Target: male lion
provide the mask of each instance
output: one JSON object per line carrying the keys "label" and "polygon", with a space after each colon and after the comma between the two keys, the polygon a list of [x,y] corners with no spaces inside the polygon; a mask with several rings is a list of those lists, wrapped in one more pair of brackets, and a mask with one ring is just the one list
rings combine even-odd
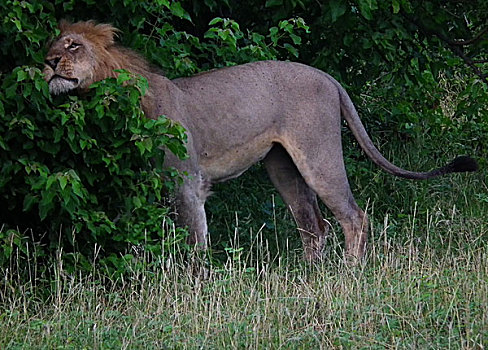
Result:
{"label": "male lion", "polygon": [[346,121],[365,153],[381,168],[394,175],[411,179],[426,179],[453,172],[476,171],[477,163],[469,157],[459,157],[446,166],[427,172],[411,172],[397,167],[384,158],[369,138],[347,93],[332,77],[317,69],[299,63],[264,61],[215,70],[188,78],[170,80],[154,71],[145,60],[135,53],[114,43],[115,27],[90,21],[71,24],[66,22],[60,22],[61,34],[52,45],[46,58],[45,77],[52,94],[65,93],[75,89],[85,90],[95,81],[116,75],[114,69],[125,69],[144,76],[149,81],[149,91],[142,101],[143,110],[149,118],[165,115],[182,124],[187,130],[189,159],[183,161],[170,154],[167,159],[168,165],[190,174],[177,191],[176,199],[179,223],[189,228],[189,244],[205,249],[207,244],[207,224],[204,206],[211,184],[237,177],[258,161],[262,160],[272,181],[294,216],[303,242],[305,259],[311,261],[320,259],[327,231],[317,203],[317,194],[342,225],[345,236],[345,255],[352,263],[364,256],[367,237],[367,217],[355,202],[348,183],[343,158],[341,142],[341,115]]}

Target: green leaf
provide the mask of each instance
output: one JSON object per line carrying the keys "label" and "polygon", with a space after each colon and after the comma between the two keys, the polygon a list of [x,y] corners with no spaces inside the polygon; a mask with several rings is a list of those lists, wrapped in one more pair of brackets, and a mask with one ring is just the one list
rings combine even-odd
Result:
{"label": "green leaf", "polygon": [[375,0],[358,0],[359,4],[360,11],[364,18],[368,19],[366,20],[371,20],[372,18],[372,11],[378,9],[377,1]]}
{"label": "green leaf", "polygon": [[25,70],[21,69],[17,71],[17,82],[23,81],[24,80],[28,77],[28,73]]}
{"label": "green leaf", "polygon": [[132,74],[126,71],[120,70],[115,70],[118,72],[117,79],[116,78],[117,84],[119,84],[120,85],[132,79]]}
{"label": "green leaf", "polygon": [[153,145],[153,141],[151,137],[150,139],[149,137],[143,140],[144,147],[145,147],[147,151],[151,152],[152,150]]}
{"label": "green leaf", "polygon": [[12,99],[15,95],[16,97],[17,89],[18,84],[12,84],[8,86],[7,87],[5,90],[5,95],[7,99]]}
{"label": "green leaf", "polygon": [[395,14],[399,13],[400,9],[400,4],[398,0],[392,0],[392,6],[394,15]]}
{"label": "green leaf", "polygon": [[132,199],[133,203],[136,208],[140,208],[142,205],[142,203],[139,197],[133,197]]}
{"label": "green leaf", "polygon": [[346,11],[347,7],[347,3],[343,0],[332,0],[328,1],[330,9],[332,22],[336,22],[338,18],[342,16]]}
{"label": "green leaf", "polygon": [[283,6],[283,0],[267,0],[265,4],[265,7],[274,7]]}
{"label": "green leaf", "polygon": [[57,179],[59,183],[61,189],[64,190],[66,186],[68,181],[67,182],[67,177],[64,175],[62,175],[57,178]]}
{"label": "green leaf", "polygon": [[214,24],[220,23],[224,21],[222,18],[218,17],[217,17],[213,19],[209,22],[209,26],[216,25]]}
{"label": "green leaf", "polygon": [[43,191],[41,198],[42,196],[42,198],[39,204],[39,216],[42,222],[45,218],[46,218],[48,213],[54,208],[54,202],[53,200],[56,194],[54,191],[50,190],[48,191]]}
{"label": "green leaf", "polygon": [[35,196],[31,194],[27,194],[24,199],[23,204],[23,211],[27,212],[28,211],[31,209],[34,204],[38,202],[37,196]]}
{"label": "green leaf", "polygon": [[49,176],[46,182],[45,189],[48,190],[49,190],[53,183],[55,182],[56,178],[57,177],[50,175],[52,176]]}
{"label": "green leaf", "polygon": [[20,20],[16,19],[13,20],[13,21],[19,32],[22,32],[22,26]]}
{"label": "green leaf", "polygon": [[84,198],[84,195],[82,190],[81,183],[78,181],[73,181],[71,185],[72,187],[73,193],[75,193],[78,197],[83,198]]}
{"label": "green leaf", "polygon": [[285,43],[284,46],[293,56],[298,57],[299,55],[298,50],[293,46],[287,43]]}
{"label": "green leaf", "polygon": [[191,22],[191,18],[189,15],[183,8],[179,2],[172,2],[171,5],[170,9],[172,14],[180,18],[185,19]]}
{"label": "green leaf", "polygon": [[139,150],[141,155],[143,155],[145,153],[146,149],[144,143],[141,141],[136,141],[135,144],[136,146]]}
{"label": "green leaf", "polygon": [[29,98],[31,96],[32,90],[32,84],[25,84],[23,88],[22,94],[24,97],[25,98]]}
{"label": "green leaf", "polygon": [[295,45],[300,45],[302,41],[301,37],[298,36],[292,33],[291,32],[290,37]]}

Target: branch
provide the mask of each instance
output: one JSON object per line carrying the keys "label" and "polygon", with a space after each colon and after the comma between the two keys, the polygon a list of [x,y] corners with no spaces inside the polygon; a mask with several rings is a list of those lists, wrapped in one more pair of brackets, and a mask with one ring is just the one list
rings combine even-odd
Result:
{"label": "branch", "polygon": [[[470,57],[466,56],[461,48],[457,46],[451,45],[449,45],[452,51],[464,60],[466,64],[470,66],[474,73],[480,77],[482,81],[488,84],[488,74],[481,71],[479,67],[476,66],[477,61],[472,60]],[[487,63],[488,60],[483,60]]]}
{"label": "branch", "polygon": [[487,33],[488,33],[488,26],[481,31],[474,37],[470,39],[465,40],[461,40],[455,41],[450,40],[449,44],[452,45],[467,46],[475,43],[481,40],[483,35]]}
{"label": "branch", "polygon": [[455,54],[462,59],[483,82],[488,85],[488,74],[481,71],[479,67],[476,66],[476,64],[488,62],[488,60],[474,60],[466,55],[463,50],[463,47],[471,44],[475,43],[480,40],[484,34],[488,32],[488,27],[484,29],[473,38],[468,40],[458,41],[454,41],[449,38],[443,34],[433,29],[428,28],[419,21],[404,14],[405,18],[416,26],[424,35],[428,36],[428,34],[434,35],[447,45],[451,50]]}

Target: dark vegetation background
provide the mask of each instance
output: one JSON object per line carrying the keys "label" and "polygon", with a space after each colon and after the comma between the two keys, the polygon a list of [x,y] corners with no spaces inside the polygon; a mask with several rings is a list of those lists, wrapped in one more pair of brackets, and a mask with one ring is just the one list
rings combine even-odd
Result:
{"label": "dark vegetation background", "polygon": [[[9,267],[13,260],[46,262],[57,252],[62,252],[67,269],[90,268],[90,262],[97,260],[110,271],[123,272],[124,262],[142,251],[149,251],[160,257],[170,253],[184,241],[184,230],[173,231],[170,210],[162,198],[171,190],[174,171],[163,169],[164,154],[158,147],[184,155],[182,129],[168,120],[149,122],[142,117],[137,101],[146,86],[142,80],[123,88],[120,82],[131,77],[124,73],[118,81],[109,80],[96,85],[88,96],[50,97],[40,72],[50,39],[56,36],[58,19],[89,20],[111,23],[120,29],[120,43],[143,54],[171,78],[191,75],[203,70],[265,59],[295,60],[329,72],[347,88],[375,142],[386,156],[400,166],[414,170],[425,170],[445,164],[456,155],[467,154],[478,159],[482,171],[473,175],[456,175],[428,182],[415,182],[397,179],[382,172],[367,159],[345,126],[344,147],[350,182],[360,206],[371,210],[373,228],[389,216],[389,234],[401,240],[408,239],[403,227],[417,216],[443,206],[452,207],[452,215],[446,222],[469,220],[485,225],[488,197],[486,182],[486,143],[488,139],[488,5],[486,1],[346,0],[282,0],[128,1],[124,0],[20,1],[6,0],[0,4],[0,266]],[[258,232],[268,239],[273,255],[283,249],[299,249],[300,244],[290,215],[270,184],[263,169],[258,165],[237,180],[216,186],[207,208],[216,264],[222,254],[232,252],[237,236],[241,247],[248,248]],[[419,241],[425,233],[420,228],[428,223],[418,222]],[[484,232],[472,234],[482,241],[487,237]],[[339,233],[337,225],[331,220],[335,233]]]}

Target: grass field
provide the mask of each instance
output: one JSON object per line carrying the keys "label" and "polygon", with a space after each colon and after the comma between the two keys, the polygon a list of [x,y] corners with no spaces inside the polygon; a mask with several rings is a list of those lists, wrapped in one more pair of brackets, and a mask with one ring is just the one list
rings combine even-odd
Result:
{"label": "grass field", "polygon": [[[187,264],[177,257],[162,259],[151,255],[138,246],[133,252],[135,257],[127,263],[126,272],[116,279],[95,261],[90,274],[67,268],[63,251],[59,250],[56,258],[39,263],[33,258],[20,264],[16,253],[0,270],[0,349],[336,349],[484,349],[488,347],[488,192],[486,173],[450,176],[427,182],[416,182],[397,179],[377,169],[366,160],[360,164],[349,155],[347,159],[352,188],[361,207],[366,208],[370,217],[370,236],[367,258],[362,265],[351,268],[342,263],[342,232],[330,216],[331,230],[323,264],[307,266],[301,261],[301,251],[292,219],[277,196],[270,195],[271,187],[261,172],[253,170],[214,195],[209,203],[213,253],[209,279],[196,278]],[[418,150],[406,150],[397,142],[394,151],[387,156],[401,166],[411,169],[428,169],[439,165],[434,157],[428,158]],[[21,255],[34,257],[33,247],[26,247]]]}
{"label": "grass field", "polygon": [[[488,224],[474,220],[457,224],[455,207],[442,212],[432,212],[422,217],[410,217],[411,226],[401,229],[408,234],[401,243],[387,235],[390,225],[388,216],[374,227],[365,264],[353,268],[343,265],[340,255],[340,241],[331,237],[325,263],[317,266],[305,266],[297,253],[283,252],[273,259],[258,233],[250,250],[228,249],[228,261],[219,268],[212,268],[209,279],[195,278],[186,266],[169,260],[159,264],[149,264],[152,258],[143,254],[129,263],[132,272],[116,280],[95,269],[88,275],[69,274],[64,270],[60,253],[53,267],[55,278],[48,283],[38,276],[33,264],[29,281],[20,282],[13,270],[3,270],[0,297],[0,349],[40,349],[67,348],[74,349],[223,348],[252,349],[357,349],[361,348],[394,349],[485,349],[488,343],[488,251],[482,239],[488,229]],[[443,237],[430,237],[429,232],[443,231]],[[418,232],[415,222],[423,222],[423,232]]]}

